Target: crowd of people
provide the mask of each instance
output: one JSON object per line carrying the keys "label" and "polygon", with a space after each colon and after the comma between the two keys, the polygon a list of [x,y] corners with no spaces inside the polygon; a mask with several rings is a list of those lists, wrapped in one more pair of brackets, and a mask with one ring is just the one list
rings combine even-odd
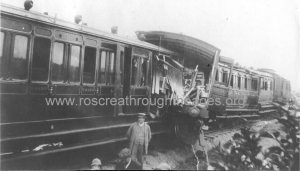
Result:
{"label": "crowd of people", "polygon": [[[148,146],[151,139],[151,131],[150,127],[145,121],[145,119],[146,115],[142,113],[138,115],[138,121],[132,124],[129,128],[126,134],[126,136],[129,140],[129,148],[125,148],[120,151],[118,155],[118,156],[120,160],[121,161],[116,164],[115,170],[143,170],[144,168],[144,157],[148,152]],[[100,159],[96,158],[92,160],[91,166],[91,170],[103,170],[102,163]],[[171,170],[171,167],[166,163],[161,163],[154,168],[152,169],[156,170]]]}

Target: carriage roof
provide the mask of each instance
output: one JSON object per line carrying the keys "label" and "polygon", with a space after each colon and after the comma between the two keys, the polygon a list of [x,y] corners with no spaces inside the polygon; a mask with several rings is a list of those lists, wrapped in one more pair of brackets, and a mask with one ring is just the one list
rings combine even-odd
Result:
{"label": "carriage roof", "polygon": [[59,19],[58,18],[39,13],[31,11],[27,11],[21,8],[15,7],[7,4],[1,3],[1,14],[4,14],[26,19],[54,26],[63,28],[82,33],[88,34],[94,36],[100,37],[106,39],[112,40],[118,42],[132,45],[145,48],[152,50],[158,51],[158,50],[163,53],[171,54],[175,55],[177,53],[173,53],[175,52],[160,47],[160,48],[152,44],[145,42],[141,41],[137,39],[136,40],[125,37],[118,35],[113,34],[103,31],[90,27],[82,25]]}

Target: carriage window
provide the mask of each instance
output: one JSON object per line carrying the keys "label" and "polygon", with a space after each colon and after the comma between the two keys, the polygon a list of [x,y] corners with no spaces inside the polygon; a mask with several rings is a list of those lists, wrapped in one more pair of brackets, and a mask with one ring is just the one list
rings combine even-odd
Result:
{"label": "carriage window", "polygon": [[1,33],[0,36],[0,68],[1,66],[0,71],[0,78],[3,78],[3,74],[2,70],[3,66],[2,67],[3,60],[2,62],[3,56],[2,58],[3,54],[3,50],[4,40],[4,36],[5,36],[3,32],[0,32]]}
{"label": "carriage window", "polygon": [[16,35],[15,37],[14,46],[13,57],[10,62],[11,70],[11,78],[17,80],[26,80],[27,78],[27,65],[28,67],[27,60],[27,56],[28,42],[28,38],[24,36]]}
{"label": "carriage window", "polygon": [[268,88],[268,82],[264,82],[264,88],[267,92]]}
{"label": "carriage window", "polygon": [[247,78],[245,77],[244,83],[244,87],[247,91]]}
{"label": "carriage window", "polygon": [[68,72],[68,81],[71,83],[78,83],[80,81],[79,72],[80,72],[79,67],[80,51],[80,47],[78,46],[71,45],[71,53],[69,61]]}
{"label": "carriage window", "polygon": [[41,38],[37,37],[34,41],[33,57],[32,62],[32,80],[35,81],[47,81],[48,79],[48,68],[49,64],[50,52],[51,43],[50,39]]}
{"label": "carriage window", "polygon": [[223,73],[222,80],[223,83],[227,83],[228,78],[228,74],[225,70]]}
{"label": "carriage window", "polygon": [[251,86],[253,91],[256,91],[257,90],[257,86],[258,82],[257,84],[257,79],[253,79],[252,82],[252,86]]}
{"label": "carriage window", "polygon": [[109,67],[108,74],[109,80],[108,78],[109,82],[107,83],[111,84],[114,84],[114,73],[115,69],[114,71],[115,65],[115,55],[114,53],[110,53]]}
{"label": "carriage window", "polygon": [[54,46],[52,58],[52,81],[57,82],[63,82],[64,80],[64,46],[66,46],[62,43],[56,42],[55,41]]}
{"label": "carriage window", "polygon": [[263,90],[264,90],[264,81],[262,77],[260,80],[260,89]]}
{"label": "carriage window", "polygon": [[120,70],[121,74],[120,72],[121,83],[123,86],[123,80],[124,82],[123,78],[124,80],[123,76],[124,77],[123,73],[124,71],[124,53],[125,52],[121,51],[120,60]]}
{"label": "carriage window", "polygon": [[251,91],[251,87],[252,81],[251,79],[248,79],[248,86],[247,84],[249,91]]}
{"label": "carriage window", "polygon": [[273,84],[271,80],[270,85],[270,90],[273,90]]}
{"label": "carriage window", "polygon": [[219,81],[219,72],[217,68],[216,72],[215,81]]}
{"label": "carriage window", "polygon": [[238,88],[241,89],[241,78],[242,77],[238,76]]}
{"label": "carriage window", "polygon": [[148,60],[144,58],[141,58],[141,80],[140,84],[141,82],[140,86],[145,86],[146,84],[146,83],[147,77],[146,79],[147,74],[147,70]]}
{"label": "carriage window", "polygon": [[138,73],[139,61],[138,63],[139,59],[137,56],[134,56],[132,59],[132,67],[131,65],[132,69],[131,80],[131,85],[138,85],[138,80],[139,82],[138,76],[139,74]]}
{"label": "carriage window", "polygon": [[85,49],[84,62],[83,79],[83,83],[94,83],[95,77],[95,72],[96,56],[96,49],[94,48],[86,47]]}
{"label": "carriage window", "polygon": [[106,66],[105,68],[106,64],[106,52],[104,51],[101,52],[100,61],[99,59],[100,65],[99,65],[100,67],[98,77],[98,83],[101,84],[105,84],[106,80],[105,79],[105,70]]}

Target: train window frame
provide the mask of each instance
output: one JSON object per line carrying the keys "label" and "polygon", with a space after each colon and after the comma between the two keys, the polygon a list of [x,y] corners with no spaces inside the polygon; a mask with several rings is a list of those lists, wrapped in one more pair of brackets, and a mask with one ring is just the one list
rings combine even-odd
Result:
{"label": "train window frame", "polygon": [[[27,82],[29,79],[29,53],[30,49],[31,39],[30,35],[26,34],[23,34],[19,32],[10,32],[11,34],[11,38],[10,36],[11,41],[8,58],[7,60],[8,66],[8,74],[7,72],[8,77],[7,77],[6,81],[21,82]],[[14,55],[15,44],[15,40],[16,36],[22,36],[27,38],[26,62],[26,79],[20,80],[22,79],[13,79],[12,76],[12,70],[13,70],[11,66],[11,61]]]}
{"label": "train window frame", "polygon": [[241,77],[241,88],[239,89],[244,90],[244,78],[241,74],[240,79]]}
{"label": "train window frame", "polygon": [[[130,78],[131,82],[131,86],[136,87],[147,87],[149,83],[148,82],[147,80],[149,79],[147,73],[149,69],[149,55],[148,57],[141,55],[137,54],[133,54],[132,56],[131,63],[131,76]],[[138,59],[136,61],[137,66],[136,67],[137,71],[135,72],[133,72],[133,63],[132,63],[134,59]],[[143,66],[146,66],[145,73],[143,73]],[[142,64],[142,62],[144,59],[145,61]],[[134,75],[135,77],[134,81],[133,82]],[[145,63],[147,65],[142,65]],[[142,82],[142,78],[144,78],[144,79]],[[132,74],[135,73],[136,73],[136,75]],[[149,51],[148,52],[149,54]],[[142,77],[143,76],[145,77]]]}
{"label": "train window frame", "polygon": [[[45,83],[49,82],[50,78],[50,70],[52,61],[51,57],[52,59],[52,51],[53,45],[52,41],[49,37],[41,36],[37,36],[33,37],[33,39],[32,52],[30,74],[31,82],[38,83]],[[47,73],[48,71],[47,75],[47,79],[45,81],[37,80],[33,80],[33,63],[34,57],[35,39],[37,39],[37,38],[49,40],[50,42],[49,55],[48,60]]]}
{"label": "train window frame", "polygon": [[245,74],[244,81],[244,88],[246,91],[248,86],[247,83],[248,85],[248,80],[246,75]]}
{"label": "train window frame", "polygon": [[224,83],[228,83],[228,71],[223,71],[222,82]]}
{"label": "train window frame", "polygon": [[252,84],[252,79],[250,78],[248,78],[248,90],[251,91],[252,87],[251,89],[252,85],[251,82]]}
{"label": "train window frame", "polygon": [[233,89],[234,85],[234,75],[231,75],[230,81],[230,85]]}
{"label": "train window frame", "polygon": [[223,78],[223,71],[221,69],[219,72],[219,76],[218,81],[221,82],[222,82]]}
{"label": "train window frame", "polygon": [[[82,45],[78,43],[68,42],[60,40],[55,40],[53,44],[56,43],[60,43],[64,44],[64,49],[63,56],[64,54],[63,61],[63,81],[53,81],[52,79],[52,75],[53,71],[51,71],[51,83],[53,83],[55,85],[61,84],[64,85],[80,85],[82,80],[81,77],[81,71],[82,49]],[[73,76],[70,77],[70,67],[72,56],[72,47],[77,47],[79,48],[78,57],[78,66],[76,78],[79,80],[75,82],[71,81],[70,82],[70,78],[75,77]],[[51,70],[53,67],[53,60],[51,60]],[[52,50],[52,55],[53,53],[54,47]]]}
{"label": "train window frame", "polygon": [[268,91],[268,82],[270,81],[264,81],[264,90],[267,91]]}
{"label": "train window frame", "polygon": [[[82,83],[85,85],[94,85],[96,83],[97,63],[97,48],[92,46],[85,46],[84,48],[83,61],[82,76]],[[94,69],[93,82],[89,83],[91,82],[85,82],[85,77],[84,73],[86,72],[84,72],[86,67],[85,64],[86,66],[86,61],[85,61],[87,53],[87,48],[89,49],[93,49],[94,51]]]}
{"label": "train window frame", "polygon": [[260,90],[265,90],[264,85],[265,85],[264,82],[264,78],[262,76],[260,79],[260,86],[259,84]]}
{"label": "train window frame", "polygon": [[215,81],[219,81],[219,69],[216,69],[216,72]]}
{"label": "train window frame", "polygon": [[[107,84],[109,85],[113,85],[115,84],[115,80],[116,66],[116,53],[114,52],[110,52],[109,55],[108,68],[107,72],[108,76],[107,77],[109,78]],[[113,62],[111,62],[112,60],[113,58]]]}
{"label": "train window frame", "polygon": [[[140,82],[139,77],[140,60],[139,56],[135,55],[133,55],[131,61],[131,86],[138,87],[140,86],[138,86]],[[133,68],[134,65],[136,67],[136,71],[133,70],[134,66]],[[134,61],[134,59],[136,59],[135,61],[137,62],[133,63]]]}
{"label": "train window frame", "polygon": [[5,58],[4,60],[5,54],[5,48],[6,50],[5,45],[6,39],[7,35],[6,35],[7,33],[1,30],[1,33],[3,33],[3,35],[2,39],[1,38],[2,42],[1,41],[0,44],[2,43],[2,47],[0,47],[1,48],[0,51],[1,51],[0,54],[0,80],[3,80],[5,71],[3,68],[5,67],[1,66],[4,64]]}
{"label": "train window frame", "polygon": [[258,86],[258,80],[260,79],[256,78],[252,78],[251,85],[251,90],[253,91],[257,91],[258,89],[259,84]]}
{"label": "train window frame", "polygon": [[[66,52],[68,49],[68,44],[66,42],[58,41],[54,41],[53,44],[51,58],[51,82],[55,84],[67,83],[66,82],[66,72],[67,68],[68,54],[66,54]],[[62,55],[63,55],[62,58],[62,81],[54,81],[53,78],[53,65],[55,50],[55,44],[58,43],[63,44],[64,47]]]}
{"label": "train window frame", "polygon": [[[99,55],[98,67],[97,78],[97,84],[100,85],[105,85],[114,86],[115,84],[116,66],[116,58],[117,58],[116,54],[116,50],[112,49],[104,48],[100,48]],[[113,65],[111,65],[111,54],[114,54],[114,58]],[[105,61],[104,60],[102,63],[102,53],[105,52],[105,59],[104,57]],[[113,66],[113,72],[111,72],[111,66]],[[102,67],[103,66],[103,62],[104,62],[104,72]],[[102,75],[104,79],[101,79]],[[103,81],[100,80],[105,80]]]}
{"label": "train window frame", "polygon": [[[99,57],[98,66],[97,82],[97,84],[101,85],[105,85],[106,83],[106,66],[107,56],[107,52],[104,50],[100,49]],[[106,60],[102,61],[102,57],[103,57],[102,54],[104,51],[105,57],[103,59],[104,59]],[[104,62],[104,68],[102,72],[102,65]],[[104,80],[102,83],[101,79],[102,81],[101,77],[103,74],[103,80]]]}
{"label": "train window frame", "polygon": [[[73,43],[68,43],[67,46],[68,48],[67,63],[66,79],[65,83],[76,85],[80,85],[81,81],[82,81],[81,78],[81,63],[82,57],[81,59],[82,55],[82,45],[77,44]],[[71,82],[70,79],[70,67],[72,56],[72,48],[75,47],[79,47],[78,62],[78,73],[77,78],[78,76],[78,81],[76,82]]]}
{"label": "train window frame", "polygon": [[242,85],[242,78],[239,74],[237,77],[237,88],[240,89],[241,89]]}

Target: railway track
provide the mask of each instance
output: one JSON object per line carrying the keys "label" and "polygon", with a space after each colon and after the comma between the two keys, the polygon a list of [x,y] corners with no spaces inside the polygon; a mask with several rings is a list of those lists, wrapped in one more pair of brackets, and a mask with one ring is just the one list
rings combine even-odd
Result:
{"label": "railway track", "polygon": [[229,133],[234,132],[242,128],[250,126],[254,123],[258,121],[261,121],[259,120],[251,120],[247,122],[247,123],[235,126],[225,127],[223,129],[219,129],[210,131],[206,131],[204,132],[206,140],[207,139],[214,138],[224,134],[228,134]]}

